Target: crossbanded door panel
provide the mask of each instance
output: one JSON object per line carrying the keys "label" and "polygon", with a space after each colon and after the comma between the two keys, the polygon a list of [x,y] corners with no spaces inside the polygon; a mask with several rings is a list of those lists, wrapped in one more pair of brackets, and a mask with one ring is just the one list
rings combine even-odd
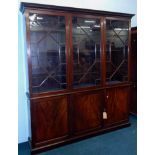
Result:
{"label": "crossbanded door panel", "polygon": [[32,125],[32,134],[33,140],[35,143],[35,144],[46,141],[62,137],[67,136],[68,132],[68,115],[67,96],[62,96],[60,97],[53,97],[45,100],[45,99],[40,100],[36,101],[32,101],[31,109]]}
{"label": "crossbanded door panel", "polygon": [[115,123],[118,123],[123,121],[128,120],[129,111],[128,98],[129,92],[129,88],[127,87],[121,87],[119,88],[114,88],[106,89],[106,94],[105,94],[106,99],[105,110],[107,114],[107,119],[104,120],[104,125],[111,125]]}
{"label": "crossbanded door panel", "polygon": [[85,132],[93,130],[102,126],[102,115],[101,111],[102,107],[102,97],[101,93],[95,92],[91,93],[82,93],[74,94],[72,97],[73,115],[72,113],[73,119],[73,129],[75,133],[78,133]]}

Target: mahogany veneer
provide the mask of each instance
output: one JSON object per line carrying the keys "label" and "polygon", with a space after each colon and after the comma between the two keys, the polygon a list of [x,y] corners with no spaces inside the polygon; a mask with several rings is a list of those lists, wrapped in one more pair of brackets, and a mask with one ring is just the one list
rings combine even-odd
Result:
{"label": "mahogany veneer", "polygon": [[27,94],[29,102],[30,118],[30,129],[31,133],[29,138],[31,146],[31,153],[33,154],[63,145],[85,138],[130,125],[129,120],[129,91],[131,84],[131,75],[130,36],[131,30],[130,26],[132,14],[128,14],[95,10],[71,8],[28,3],[21,3],[21,10],[24,15],[26,23],[27,60],[28,64],[29,90]]}
{"label": "mahogany veneer", "polygon": [[106,110],[108,115],[108,119],[106,120],[105,121],[105,125],[111,125],[115,123],[117,123],[128,120],[129,114],[129,105],[128,101],[129,103],[128,97],[129,99],[128,93],[129,95],[129,88],[127,87],[119,88],[120,87],[116,88],[110,88],[106,90]]}
{"label": "mahogany veneer", "polygon": [[79,93],[72,95],[73,100],[74,98],[72,105],[73,103],[73,116],[72,114],[73,120],[73,129],[75,133],[82,132],[89,130],[94,130],[92,129],[100,128],[102,125],[102,115],[101,111],[103,102],[101,101],[103,100],[100,92],[95,92],[91,93]]}

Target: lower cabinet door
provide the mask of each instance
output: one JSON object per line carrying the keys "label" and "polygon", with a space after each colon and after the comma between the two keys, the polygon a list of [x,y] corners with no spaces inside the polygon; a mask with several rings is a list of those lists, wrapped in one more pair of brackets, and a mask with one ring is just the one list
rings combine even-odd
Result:
{"label": "lower cabinet door", "polygon": [[106,110],[107,115],[107,119],[104,120],[104,125],[107,126],[111,125],[115,123],[119,123],[123,121],[128,120],[129,112],[129,107],[128,103],[129,97],[128,99],[129,93],[129,88],[127,87],[119,87],[115,88],[112,88],[106,89],[105,98],[106,103],[104,107],[105,112]]}
{"label": "lower cabinet door", "polygon": [[54,97],[50,98],[33,100],[31,103],[31,107],[32,133],[32,145],[34,144],[35,146],[41,144],[48,142],[57,138],[62,138],[68,134],[68,115],[67,96],[62,96],[60,97]]}
{"label": "lower cabinet door", "polygon": [[93,130],[101,127],[102,123],[102,102],[103,102],[102,98],[102,93],[96,92],[90,92],[88,93],[80,93],[72,95],[71,99],[72,103],[72,113],[73,131],[75,134],[92,131]]}

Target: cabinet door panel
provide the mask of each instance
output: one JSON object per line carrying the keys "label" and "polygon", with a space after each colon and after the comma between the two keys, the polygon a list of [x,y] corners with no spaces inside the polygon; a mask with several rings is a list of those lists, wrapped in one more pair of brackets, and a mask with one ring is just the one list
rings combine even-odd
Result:
{"label": "cabinet door panel", "polygon": [[129,28],[129,21],[116,20],[107,19],[106,22],[106,67],[107,65],[106,72],[106,81],[109,83],[118,83],[126,81],[128,81],[128,46]]}
{"label": "cabinet door panel", "polygon": [[73,123],[74,121],[73,130],[76,132],[80,132],[89,130],[93,130],[93,129],[101,127],[101,104],[102,100],[101,98],[101,94],[95,93],[97,94],[84,94],[80,93],[80,94],[73,95]]}
{"label": "cabinet door panel", "polygon": [[32,73],[32,77],[31,75],[32,81],[32,92],[35,93],[39,93],[51,91],[63,90],[67,88],[66,67],[66,21],[65,16],[51,15],[34,13],[30,13],[29,15],[30,33],[30,49],[31,55]]}
{"label": "cabinet door panel", "polygon": [[111,124],[120,122],[128,119],[128,95],[129,91],[128,88],[124,87],[126,88],[115,88],[107,89],[106,92],[106,109],[105,109],[107,113],[107,117],[108,116],[106,120],[104,121],[105,125],[109,125]]}
{"label": "cabinet door panel", "polygon": [[76,88],[86,87],[100,85],[101,81],[101,57],[100,59],[101,51],[101,39],[100,24],[100,20],[95,18],[90,18],[78,17],[74,16],[72,19],[72,33],[73,53],[73,62],[74,60],[73,69],[73,87]]}
{"label": "cabinet door panel", "polygon": [[32,137],[33,137],[35,142],[41,142],[52,139],[61,137],[67,135],[68,131],[68,127],[67,102],[67,97],[63,96],[65,97],[55,97],[48,100],[44,100],[32,102],[32,122],[33,126],[32,131]]}

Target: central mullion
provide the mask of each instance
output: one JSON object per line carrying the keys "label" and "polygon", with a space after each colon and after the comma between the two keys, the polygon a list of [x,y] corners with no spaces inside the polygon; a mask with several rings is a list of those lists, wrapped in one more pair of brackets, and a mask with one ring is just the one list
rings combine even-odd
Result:
{"label": "central mullion", "polygon": [[67,66],[68,80],[68,90],[71,91],[73,87],[73,55],[72,40],[72,16],[71,14],[67,14],[66,17],[66,33],[67,31],[66,35],[67,51],[67,62],[68,68]]}
{"label": "central mullion", "polygon": [[103,16],[101,19],[101,43],[102,41],[101,46],[101,67],[102,65],[101,69],[103,70],[101,70],[102,76],[101,75],[102,81],[102,86],[104,86],[106,82],[106,20]]}
{"label": "central mullion", "polygon": [[72,27],[71,22],[71,16],[70,14],[66,14],[66,52],[67,60],[66,58],[67,64],[67,76],[68,74],[67,78],[68,88],[70,91],[72,88],[72,51],[71,49],[72,45],[72,41],[71,37],[72,33],[71,35],[72,31],[71,33],[72,28],[71,25]]}

